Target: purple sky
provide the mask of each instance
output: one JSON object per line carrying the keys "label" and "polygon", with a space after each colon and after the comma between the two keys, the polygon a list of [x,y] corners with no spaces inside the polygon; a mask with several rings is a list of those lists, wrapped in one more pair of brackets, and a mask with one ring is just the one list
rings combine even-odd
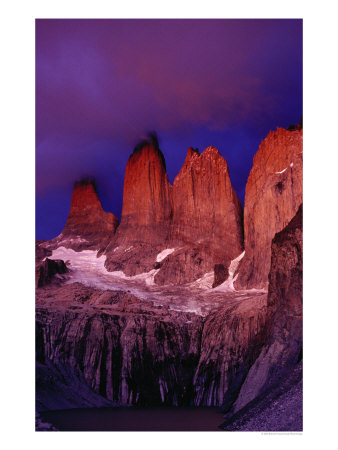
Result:
{"label": "purple sky", "polygon": [[75,181],[84,176],[95,176],[101,201],[105,210],[114,212],[120,219],[122,203],[123,180],[126,162],[135,145],[151,130],[158,134],[160,147],[165,156],[169,178],[172,183],[182,164],[189,146],[197,147],[201,151],[209,145],[215,145],[228,162],[232,182],[243,205],[246,180],[252,165],[252,159],[261,141],[272,128],[298,123],[302,114],[302,20],[47,20],[36,20],[36,238],[48,240],[61,232],[69,211],[72,188]]}

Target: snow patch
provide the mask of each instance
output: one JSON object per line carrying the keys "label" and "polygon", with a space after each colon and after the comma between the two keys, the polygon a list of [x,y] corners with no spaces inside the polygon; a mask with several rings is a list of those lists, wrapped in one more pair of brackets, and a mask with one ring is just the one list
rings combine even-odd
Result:
{"label": "snow patch", "polygon": [[87,243],[90,242],[86,239],[82,238],[79,236],[73,237],[75,238],[65,237],[63,236],[59,242],[59,244],[66,243],[66,244],[71,243]]}
{"label": "snow patch", "polygon": [[211,272],[207,273],[200,278],[198,279],[190,285],[191,287],[201,289],[211,289],[214,279],[214,272]]}
{"label": "snow patch", "polygon": [[148,272],[128,277],[123,271],[117,271],[109,272],[104,265],[106,259],[106,255],[97,256],[97,251],[93,250],[84,250],[80,252],[75,252],[74,250],[63,247],[60,247],[53,251],[53,252],[49,259],[61,259],[69,262],[74,273],[73,279],[87,285],[101,287],[112,288],[115,282],[121,280],[127,280],[144,281],[146,285],[150,286],[155,285],[154,278],[158,271],[154,269]]}
{"label": "snow patch", "polygon": [[218,291],[234,291],[235,289],[233,284],[236,280],[238,276],[238,273],[234,278],[234,275],[242,258],[244,257],[245,251],[243,251],[238,257],[231,261],[229,268],[229,276],[227,280],[223,283],[212,290],[213,292]]}
{"label": "snow patch", "polygon": [[156,262],[160,262],[166,258],[169,255],[175,251],[175,248],[171,248],[173,249],[166,249],[162,251],[158,254],[156,258]]}
{"label": "snow patch", "polygon": [[[123,272],[118,272],[123,274],[123,277],[123,278],[127,280],[135,280],[144,281],[146,285],[151,286],[155,285],[154,278],[157,273],[158,273],[159,269],[155,270],[155,269],[150,270],[152,271],[142,273],[134,276],[129,277],[125,275]],[[117,272],[113,272],[111,273],[115,273]]]}
{"label": "snow patch", "polygon": [[[287,166],[286,168],[279,172],[275,172],[275,174],[280,174],[284,172],[289,168]],[[293,163],[292,161],[289,166],[290,167],[292,168],[294,164]]]}
{"label": "snow patch", "polygon": [[283,169],[283,170],[279,172],[275,172],[275,174],[280,174],[286,171],[288,169],[287,168]]}

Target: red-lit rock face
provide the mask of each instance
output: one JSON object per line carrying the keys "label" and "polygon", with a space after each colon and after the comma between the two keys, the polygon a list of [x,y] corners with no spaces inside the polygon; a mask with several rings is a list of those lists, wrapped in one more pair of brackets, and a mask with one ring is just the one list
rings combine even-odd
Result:
{"label": "red-lit rock face", "polygon": [[125,174],[124,184],[123,203],[121,223],[115,237],[105,249],[107,270],[123,270],[125,274],[129,276],[148,271],[154,268],[157,254],[166,247],[171,223],[172,210],[171,201],[171,188],[166,171],[164,157],[156,143],[148,142],[133,151],[128,161]]}
{"label": "red-lit rock face", "polygon": [[[229,265],[230,261],[239,255],[243,249],[242,212],[240,203],[235,192],[232,188],[226,161],[214,147],[208,147],[201,155],[190,147],[183,166],[171,187],[166,172],[164,158],[159,149],[154,144],[148,143],[131,155],[128,162],[125,175],[122,220],[115,239],[106,249],[107,258],[106,267],[110,270],[122,270],[128,275],[145,272],[155,268],[158,272],[155,277],[156,284],[178,284],[196,280],[209,271],[218,263]],[[176,250],[159,263],[156,260],[157,254],[167,248]]]}
{"label": "red-lit rock face", "polygon": [[243,249],[242,211],[241,206],[230,180],[227,162],[215,147],[208,147],[201,155],[195,150],[189,148],[184,164],[174,181],[173,188],[173,218],[170,238],[172,247],[179,247],[176,252],[167,257],[155,279],[158,284],[181,283],[192,281],[202,277],[206,272],[211,272],[216,264],[222,264],[227,268],[231,260],[237,257]]}
{"label": "red-lit rock face", "polygon": [[270,269],[271,253],[271,242],[275,234],[283,229],[297,212],[299,206],[302,202],[302,172],[303,130],[290,131],[280,128],[274,132],[270,132],[266,138],[261,144],[254,158],[253,167],[249,176],[246,188],[244,214],[245,255],[240,266],[239,276],[235,284],[236,289],[255,288],[266,288],[268,283],[268,274]]}
{"label": "red-lit rock face", "polygon": [[118,225],[118,220],[112,213],[108,213],[103,210],[99,199],[96,190],[94,183],[90,181],[82,182],[76,184],[73,191],[70,210],[66,224],[60,236],[55,239],[58,241],[58,246],[64,246],[76,250],[95,249],[99,249],[106,245],[112,238]]}
{"label": "red-lit rock face", "polygon": [[[151,241],[156,238],[152,231],[155,228],[163,227],[168,228],[171,212],[171,187],[167,176],[163,154],[153,144],[149,143],[140,149],[136,150],[131,156],[128,161],[125,174],[123,200],[123,205],[121,223],[121,233],[125,238],[128,234],[128,241],[136,240]],[[138,235],[133,234],[136,226],[139,230]]]}
{"label": "red-lit rock face", "polygon": [[223,257],[233,259],[239,255],[243,248],[242,211],[238,198],[231,184],[227,162],[215,147],[208,147],[201,155],[196,151],[190,148],[183,166],[176,178],[173,185],[173,238],[184,242],[198,244],[202,243],[211,249],[221,253]]}

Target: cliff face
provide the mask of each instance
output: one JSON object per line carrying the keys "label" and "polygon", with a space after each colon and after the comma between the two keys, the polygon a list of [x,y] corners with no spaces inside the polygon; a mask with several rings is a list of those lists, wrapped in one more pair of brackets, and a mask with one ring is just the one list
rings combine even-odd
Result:
{"label": "cliff face", "polygon": [[107,257],[106,266],[108,270],[122,270],[128,275],[133,275],[151,270],[156,262],[156,255],[165,248],[168,237],[172,213],[171,186],[167,176],[164,157],[156,141],[150,140],[136,148],[127,163],[124,182],[123,205],[121,223],[115,238],[110,243],[105,252]]}
{"label": "cliff face", "polygon": [[172,239],[196,245],[201,244],[225,259],[235,259],[243,250],[242,209],[237,196],[231,184],[227,162],[215,147],[208,147],[200,156],[197,151],[189,149],[183,166],[174,181],[173,188],[173,220]]}
{"label": "cliff face", "polygon": [[303,174],[302,165],[303,131],[299,129],[291,131],[280,128],[274,132],[270,132],[266,139],[262,142],[257,153],[254,158],[253,166],[248,179],[245,196],[244,223],[245,255],[240,265],[239,276],[235,284],[236,289],[266,288],[268,283],[268,275],[270,270],[271,254],[271,242],[275,234],[283,229],[297,212],[299,206],[302,202],[302,178]]}
{"label": "cliff face", "polygon": [[44,261],[37,265],[36,270],[36,287],[41,287],[45,285],[50,284],[53,280],[59,276],[68,273],[68,268],[63,260],[54,260],[47,258]]}
{"label": "cliff face", "polygon": [[[91,391],[116,404],[154,405],[159,404],[182,405],[193,403],[192,378],[198,359],[202,321],[200,317],[193,314],[171,311],[166,308],[153,308],[151,303],[143,302],[127,293],[113,293],[105,296],[104,305],[98,300],[99,294],[88,289],[82,303],[66,307],[58,305],[50,306],[40,304],[37,310],[37,337],[38,363],[46,368],[51,365],[61,373],[67,373],[69,377],[82,380]],[[38,393],[38,397],[49,398],[48,392]],[[100,306],[88,305],[88,303],[99,301]]]}
{"label": "cliff face", "polygon": [[[177,405],[219,406],[227,402],[232,404],[247,373],[262,346],[262,330],[265,322],[266,294],[255,294],[245,298],[227,301],[225,305],[215,310],[206,318],[190,312],[175,311],[166,307],[154,306],[151,301],[141,300],[128,292],[116,291],[103,291],[86,287],[79,284],[39,288],[37,299],[37,357],[40,387],[37,393],[39,403],[48,409],[55,407],[55,391],[66,392],[67,396],[57,400],[61,406],[68,401],[75,402],[75,393],[69,394],[69,385],[73,384],[75,390],[79,390],[79,399],[85,397],[93,403],[97,395],[102,397],[98,404],[108,400],[114,404],[154,405],[158,404]],[[46,383],[45,376],[52,378]]]}
{"label": "cliff face", "polygon": [[215,264],[223,264],[228,267],[231,260],[235,259],[243,250],[242,209],[237,196],[231,184],[227,162],[215,147],[208,147],[201,155],[195,150],[189,148],[184,164],[174,181],[172,190],[173,202],[173,217],[170,236],[171,246],[179,249],[166,258],[155,278],[156,283],[161,284],[171,283],[175,284],[193,281],[213,270]]}
{"label": "cliff face", "polygon": [[67,248],[71,248],[76,251],[89,250],[98,250],[108,244],[113,237],[119,222],[115,215],[104,211],[98,196],[94,181],[86,181],[77,182],[74,187],[71,200],[71,208],[64,229],[60,235],[46,244],[51,248],[63,246]]}
{"label": "cliff face", "polygon": [[302,274],[303,251],[302,236],[302,204],[296,214],[287,227],[275,236],[272,242],[271,270],[269,276],[268,308],[266,334],[267,332],[266,342],[257,359],[251,368],[241,390],[233,411],[237,411],[288,374],[302,358]]}
{"label": "cliff face", "polygon": [[[107,257],[106,266],[108,270],[121,270],[129,276],[156,269],[155,283],[160,285],[185,283],[196,280],[214,268],[215,264],[223,264],[227,267],[232,259],[236,258],[243,250],[242,212],[240,203],[230,181],[227,162],[214,147],[208,147],[201,155],[196,151],[189,149],[184,165],[171,186],[166,173],[164,158],[156,143],[150,141],[145,143],[134,151],[127,164],[125,179],[122,218],[116,235],[105,251]],[[158,260],[156,256],[165,250],[170,250],[163,259]]]}
{"label": "cliff face", "polygon": [[230,408],[237,396],[241,385],[264,343],[264,330],[266,315],[266,294],[262,294],[231,303],[211,313],[208,317],[204,325],[202,337],[200,359],[194,377],[195,404],[199,406],[205,405],[212,406],[222,406],[226,409]]}
{"label": "cliff face", "polygon": [[171,187],[167,176],[164,158],[162,153],[155,143],[149,142],[138,148],[136,148],[128,161],[125,174],[121,225],[118,238],[119,242],[125,240],[131,243],[135,241],[139,241],[153,243],[157,240],[166,238],[166,233],[172,212],[171,203]]}

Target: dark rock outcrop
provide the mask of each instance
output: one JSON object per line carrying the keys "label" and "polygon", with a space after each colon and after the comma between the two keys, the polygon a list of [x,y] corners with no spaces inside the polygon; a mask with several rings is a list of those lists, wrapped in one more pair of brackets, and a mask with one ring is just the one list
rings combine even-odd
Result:
{"label": "dark rock outcrop", "polygon": [[[36,313],[38,362],[48,367],[51,365],[61,373],[67,372],[69,378],[76,378],[83,381],[92,391],[110,401],[120,404],[154,405],[159,404],[178,405],[193,404],[193,376],[198,360],[202,322],[202,318],[193,314],[171,311],[166,308],[156,308],[145,302],[133,302],[133,296],[129,294],[131,302],[127,301],[126,294],[117,296],[111,305],[88,305],[84,308],[81,303],[76,304],[70,299],[66,308],[66,303],[49,305],[40,303]],[[92,299],[93,292],[88,288],[88,297]]]}
{"label": "dark rock outcrop", "polygon": [[54,278],[58,275],[62,275],[68,272],[67,266],[63,260],[54,260],[46,258],[42,263],[37,266],[36,273],[36,286],[41,287],[51,283]]}
{"label": "dark rock outcrop", "polygon": [[302,396],[303,390],[302,381],[303,377],[302,364],[301,362],[285,376],[278,385],[273,386],[250,402],[243,408],[226,421],[222,426],[223,430],[229,431],[303,431],[303,405]]}
{"label": "dark rock outcrop", "polygon": [[272,244],[271,270],[269,276],[268,309],[265,344],[248,374],[242,387],[234,407],[235,413],[271,386],[278,384],[297,364],[302,358],[302,257],[303,246],[302,241],[302,204],[296,215],[290,222],[287,227],[274,237]]}
{"label": "dark rock outcrop", "polygon": [[275,234],[283,229],[296,213],[302,201],[302,172],[303,130],[299,129],[292,131],[279,128],[275,131],[270,132],[261,144],[254,158],[253,165],[246,186],[244,216],[245,255],[240,265],[239,276],[234,284],[236,289],[266,288],[268,283],[268,275],[270,270],[271,256],[271,242]]}
{"label": "dark rock outcrop", "polygon": [[[155,307],[151,302],[139,299],[130,293],[119,291],[102,291],[77,284],[54,287],[51,304],[51,290],[39,291],[37,306],[37,360],[39,364],[39,389],[37,393],[40,404],[46,407],[52,403],[58,385],[63,393],[58,404],[73,403],[77,390],[80,400],[87,391],[89,401],[99,395],[105,400],[119,404],[150,405],[162,404],[171,405],[222,406],[226,402],[232,404],[249,369],[263,345],[261,331],[265,324],[266,294],[256,294],[246,298],[229,301],[223,306],[213,311],[206,319],[193,313],[172,310],[167,307]],[[50,391],[44,376],[53,377]],[[72,382],[76,391],[72,396],[69,390]]]}
{"label": "dark rock outcrop", "polygon": [[229,272],[226,266],[222,264],[216,264],[214,267],[214,281],[212,287],[214,288],[220,285],[225,281],[227,280],[229,276]]}
{"label": "dark rock outcrop", "polygon": [[207,318],[203,328],[200,358],[194,377],[195,405],[200,406],[222,406],[226,410],[230,408],[237,396],[241,386],[251,366],[257,357],[264,343],[264,331],[266,315],[266,294],[259,294],[239,301],[232,302],[212,312]]}
{"label": "dark rock outcrop", "polygon": [[36,364],[35,376],[36,386],[36,410],[39,412],[53,410],[77,408],[104,407],[115,406],[114,402],[111,402],[93,391],[79,374],[75,377],[67,366],[55,365],[46,358],[43,362],[39,361]]}

